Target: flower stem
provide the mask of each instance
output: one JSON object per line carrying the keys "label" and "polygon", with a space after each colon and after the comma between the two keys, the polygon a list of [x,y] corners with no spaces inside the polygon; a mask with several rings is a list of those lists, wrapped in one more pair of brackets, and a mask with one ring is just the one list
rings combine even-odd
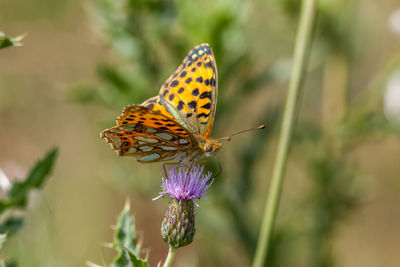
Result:
{"label": "flower stem", "polygon": [[291,78],[288,91],[280,134],[277,154],[272,176],[271,183],[268,196],[256,251],[252,266],[255,267],[260,267],[264,266],[265,260],[267,255],[269,243],[276,218],[281,192],[290,143],[295,120],[295,112],[298,108],[299,92],[303,81],[310,49],[311,39],[315,14],[316,0],[303,0],[300,16],[300,20],[295,43],[293,64]]}
{"label": "flower stem", "polygon": [[177,249],[170,245],[169,247],[169,251],[166,259],[164,263],[163,267],[170,267],[174,259]]}

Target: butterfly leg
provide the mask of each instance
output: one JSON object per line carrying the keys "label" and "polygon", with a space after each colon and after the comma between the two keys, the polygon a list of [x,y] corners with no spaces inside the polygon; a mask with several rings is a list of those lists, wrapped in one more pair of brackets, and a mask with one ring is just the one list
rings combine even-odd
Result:
{"label": "butterfly leg", "polygon": [[194,163],[194,160],[192,160],[188,163],[190,164],[188,170],[186,177],[183,191],[185,191],[186,186],[188,181],[188,179],[190,172],[193,167]]}
{"label": "butterfly leg", "polygon": [[168,178],[168,172],[167,165],[174,166],[178,166],[182,163],[180,162],[172,162],[170,163],[163,163],[162,167],[163,165],[163,168],[164,174],[166,178],[167,180]]}

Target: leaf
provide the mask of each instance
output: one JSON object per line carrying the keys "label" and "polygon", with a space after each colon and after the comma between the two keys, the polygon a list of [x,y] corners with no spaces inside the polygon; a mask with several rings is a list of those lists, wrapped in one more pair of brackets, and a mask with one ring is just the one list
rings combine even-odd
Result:
{"label": "leaf", "polygon": [[127,252],[129,256],[130,261],[133,266],[134,267],[149,267],[147,260],[143,260],[139,258],[133,253],[130,250],[126,249]]}
{"label": "leaf", "polygon": [[16,37],[10,37],[6,36],[3,32],[0,32],[0,49],[1,49],[12,46],[22,46],[21,40],[25,37],[25,35],[21,35]]}
{"label": "leaf", "polygon": [[41,160],[39,160],[31,170],[26,180],[14,182],[8,195],[6,199],[0,199],[0,214],[10,207],[25,207],[28,197],[28,195],[31,189],[40,188],[51,173],[54,164],[58,153],[58,149],[54,148]]}
{"label": "leaf", "polygon": [[137,245],[136,231],[134,225],[134,219],[132,215],[131,215],[129,202],[127,201],[121,213],[118,218],[117,224],[115,230],[115,234],[114,239],[112,244],[113,248],[117,250],[118,254],[113,261],[109,266],[112,267],[125,267],[148,266],[146,261],[139,258],[140,251],[141,247]]}
{"label": "leaf", "polygon": [[134,221],[133,217],[130,212],[130,207],[129,202],[126,202],[123,210],[119,216],[116,227],[115,235],[113,243],[113,248],[123,250],[126,248],[132,251],[137,255],[138,251],[136,247],[136,232],[134,226]]}

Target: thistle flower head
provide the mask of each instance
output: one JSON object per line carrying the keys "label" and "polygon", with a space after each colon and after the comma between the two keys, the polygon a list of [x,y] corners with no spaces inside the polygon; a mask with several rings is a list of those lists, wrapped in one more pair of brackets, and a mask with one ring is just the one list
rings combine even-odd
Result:
{"label": "thistle flower head", "polygon": [[190,169],[185,169],[185,167],[174,168],[168,171],[168,178],[162,176],[162,188],[163,190],[158,198],[164,195],[170,195],[172,199],[170,200],[169,205],[161,226],[161,235],[164,241],[168,243],[171,247],[177,248],[189,245],[192,241],[196,232],[195,227],[194,203],[198,206],[194,199],[205,198],[204,194],[213,181],[209,179],[211,178],[211,173],[202,174],[204,167],[197,165]]}
{"label": "thistle flower head", "polygon": [[204,195],[206,191],[214,180],[210,180],[211,176],[211,171],[206,174],[202,174],[204,166],[196,165],[190,170],[183,167],[178,168],[174,168],[168,171],[168,178],[162,176],[162,187],[163,191],[161,192],[159,197],[165,195],[170,195],[173,199],[182,200],[191,200],[198,206],[194,199],[202,199],[206,198]]}

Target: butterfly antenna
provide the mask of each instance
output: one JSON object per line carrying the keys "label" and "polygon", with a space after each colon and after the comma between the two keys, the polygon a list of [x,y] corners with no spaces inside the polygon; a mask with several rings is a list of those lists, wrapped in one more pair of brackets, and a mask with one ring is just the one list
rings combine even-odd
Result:
{"label": "butterfly antenna", "polygon": [[265,125],[261,125],[259,126],[254,128],[250,128],[245,130],[240,131],[230,135],[231,136],[221,137],[223,138],[218,138],[218,140],[222,139],[225,140],[230,141],[233,135],[234,136],[245,132],[252,131],[262,129],[266,128],[265,127]]}

